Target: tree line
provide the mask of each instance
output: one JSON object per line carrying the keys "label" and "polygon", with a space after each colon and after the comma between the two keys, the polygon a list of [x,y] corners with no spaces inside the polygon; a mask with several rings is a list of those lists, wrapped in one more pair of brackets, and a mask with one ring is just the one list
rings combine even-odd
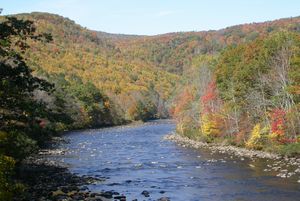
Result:
{"label": "tree line", "polygon": [[192,72],[188,77],[185,86],[181,89],[173,107],[172,112],[178,122],[177,131],[192,138],[209,142],[221,142],[249,148],[277,152],[287,154],[300,154],[300,124],[299,104],[300,98],[299,88],[300,74],[300,40],[299,33],[282,30],[259,38],[253,41],[229,46],[217,54],[202,55],[194,59]]}

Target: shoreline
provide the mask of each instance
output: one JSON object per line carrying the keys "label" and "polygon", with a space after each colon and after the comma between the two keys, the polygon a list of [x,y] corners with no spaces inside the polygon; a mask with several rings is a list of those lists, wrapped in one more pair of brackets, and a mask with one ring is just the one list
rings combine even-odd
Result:
{"label": "shoreline", "polygon": [[126,196],[113,190],[109,191],[92,191],[89,189],[89,185],[94,185],[105,181],[108,177],[97,175],[99,176],[78,175],[70,172],[68,165],[51,160],[46,156],[55,156],[64,155],[66,150],[58,148],[58,146],[64,143],[70,143],[62,137],[70,131],[66,131],[57,136],[52,136],[43,148],[40,148],[37,153],[30,156],[23,160],[17,168],[17,172],[15,180],[26,186],[21,193],[13,198],[13,201],[83,201],[106,201],[113,200],[124,201],[126,200]]}
{"label": "shoreline", "polygon": [[[231,145],[225,145],[213,143],[209,143],[193,140],[187,137],[177,134],[169,134],[171,135],[166,135],[163,140],[168,140],[176,142],[176,143],[186,145],[196,149],[201,148],[207,148],[214,151],[218,151],[220,153],[224,153],[233,154],[237,156],[250,158],[254,157],[268,159],[280,159],[284,157],[280,155],[279,154],[256,150],[252,150],[245,148],[235,146]],[[300,163],[300,158],[299,161]]]}
{"label": "shoreline", "polygon": [[[51,160],[46,156],[55,156],[64,155],[66,150],[59,148],[59,145],[66,143],[70,143],[63,137],[73,132],[81,132],[89,129],[82,129],[80,130],[75,130],[63,132],[58,136],[52,136],[50,140],[46,143],[44,147],[38,150],[38,153],[32,155],[23,160],[17,168],[17,174],[14,179],[18,182],[20,182],[26,186],[23,192],[13,198],[14,201],[83,201],[81,200],[90,201],[109,201],[111,200],[126,201],[126,195],[117,192],[113,190],[107,191],[92,191],[89,189],[89,185],[95,185],[99,183],[104,182],[109,178],[104,175],[90,176],[85,175],[81,176],[70,172],[68,165]],[[119,127],[134,127],[146,124],[154,124],[157,122],[164,121],[171,122],[171,120],[150,120],[152,121],[143,122],[137,121],[122,125],[99,128],[90,128],[93,129],[109,129]],[[169,199],[162,197],[159,201],[168,201]],[[146,190],[143,194],[147,194]]]}
{"label": "shoreline", "polygon": [[195,149],[199,149],[203,148],[207,149],[213,153],[217,153],[231,155],[240,158],[243,162],[244,157],[249,159],[254,162],[257,159],[262,159],[270,161],[270,162],[264,170],[264,172],[274,172],[277,177],[286,178],[293,177],[296,182],[300,183],[300,158],[283,156],[278,154],[261,151],[242,148],[230,145],[225,145],[213,143],[210,144],[208,143],[192,140],[188,138],[175,133],[167,135],[162,139],[174,142],[179,145],[183,147],[189,147]]}
{"label": "shoreline", "polygon": [[81,200],[90,201],[100,201],[117,200],[122,201],[126,200],[126,196],[115,191],[91,191],[88,186],[91,185],[103,182],[108,178],[100,176],[95,177],[84,175],[80,176],[69,171],[68,167],[54,161],[47,159],[44,155],[64,155],[63,151],[52,148],[48,149],[41,149],[38,154],[31,156],[24,160],[18,168],[17,175],[15,179],[25,185],[25,188],[23,192],[13,198],[14,201],[30,201],[34,200],[45,201],[77,201]]}
{"label": "shoreline", "polygon": [[[76,129],[66,130],[61,132],[56,136],[54,136],[54,138],[56,137],[61,138],[65,135],[69,133],[86,131],[87,130],[93,130],[104,129],[121,128],[128,128],[137,127],[141,125],[150,124],[155,124],[156,122],[160,122],[162,121],[167,122],[174,123],[174,120],[172,119],[167,118],[165,119],[153,119],[145,121],[137,120],[139,121],[134,121],[122,124],[113,125],[109,126],[97,127],[91,127]],[[50,141],[50,144],[52,143],[52,138]],[[48,143],[49,145],[49,142],[47,142]]]}

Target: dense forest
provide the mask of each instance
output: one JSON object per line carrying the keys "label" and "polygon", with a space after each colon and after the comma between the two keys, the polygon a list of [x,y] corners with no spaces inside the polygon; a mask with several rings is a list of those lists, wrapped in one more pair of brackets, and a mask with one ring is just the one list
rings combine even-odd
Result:
{"label": "dense forest", "polygon": [[247,24],[226,28],[218,31],[175,33],[152,36],[119,35],[89,30],[78,25],[72,20],[48,13],[31,13],[12,16],[1,16],[0,21],[0,45],[1,75],[0,92],[1,98],[0,111],[0,198],[9,199],[13,193],[22,189],[22,185],[12,181],[15,166],[45,143],[50,137],[66,130],[117,125],[140,120],[144,121],[152,119],[173,117],[177,122],[177,132],[193,139],[207,142],[223,143],[291,155],[300,153],[300,67],[300,17],[284,19],[262,23]]}
{"label": "dense forest", "polygon": [[287,31],[279,31],[250,42],[229,46],[216,55],[202,55],[195,59],[193,72],[175,101],[173,109],[173,115],[178,121],[178,132],[195,139],[211,142],[219,142],[256,149],[261,149],[289,154],[299,154],[299,133],[300,129],[299,106],[299,81],[300,75],[299,58],[299,34]]}

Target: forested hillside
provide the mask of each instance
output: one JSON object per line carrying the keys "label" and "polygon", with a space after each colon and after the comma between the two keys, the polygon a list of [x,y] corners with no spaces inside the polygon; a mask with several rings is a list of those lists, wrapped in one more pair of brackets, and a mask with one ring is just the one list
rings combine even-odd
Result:
{"label": "forested hillside", "polygon": [[215,31],[191,32],[185,32],[171,33],[160,35],[145,37],[119,38],[112,40],[115,44],[122,52],[123,57],[145,62],[149,63],[164,70],[178,74],[182,74],[189,70],[192,64],[193,58],[199,55],[208,54],[216,54],[229,45],[235,45],[252,41],[256,39],[265,37],[271,33],[279,31],[283,29],[286,30],[300,32],[300,17],[288,18],[268,22],[247,24],[230,27]]}
{"label": "forested hillside", "polygon": [[[30,49],[24,53],[24,57],[28,58],[28,63],[35,71],[34,73],[39,76],[44,77],[56,84],[59,89],[58,93],[61,89],[74,91],[67,94],[72,94],[76,96],[73,92],[79,90],[78,88],[81,84],[85,85],[89,83],[93,85],[100,91],[108,97],[103,108],[111,108],[113,114],[108,118],[113,122],[106,122],[113,124],[129,121],[136,120],[167,117],[166,102],[170,97],[178,80],[178,76],[161,70],[157,70],[154,66],[141,61],[134,61],[124,58],[118,48],[114,44],[110,42],[107,36],[99,37],[99,33],[85,29],[76,24],[71,20],[55,15],[40,13],[33,13],[33,14],[18,15],[19,18],[33,20],[37,28],[37,32],[41,33],[45,32],[51,34],[53,38],[52,42],[45,45],[39,41],[29,42]],[[64,100],[67,105],[72,101],[72,97]],[[97,104],[97,100],[93,103]],[[99,125],[102,125],[100,121]]]}
{"label": "forested hillside", "polygon": [[[34,98],[45,103],[50,110],[57,114],[63,114],[69,117],[58,119],[53,126],[60,130],[93,126],[113,125],[136,120],[143,120],[168,117],[170,107],[173,103],[171,111],[182,120],[189,116],[192,125],[198,128],[202,123],[201,113],[208,110],[202,100],[204,95],[215,90],[218,95],[213,105],[220,110],[226,110],[225,115],[231,121],[225,125],[230,127],[230,136],[240,136],[240,129],[236,126],[242,122],[259,123],[262,116],[265,122],[270,122],[270,111],[277,109],[286,113],[297,106],[298,84],[297,61],[298,34],[300,30],[300,17],[283,19],[262,23],[256,23],[235,26],[216,31],[179,33],[173,33],[154,36],[143,36],[114,34],[92,31],[82,27],[71,20],[60,16],[46,13],[33,13],[29,14],[18,14],[16,18],[32,21],[37,34],[46,33],[53,38],[49,44],[39,40],[30,39],[26,40],[28,47],[20,52],[33,71],[33,75],[46,80],[53,84],[55,89],[51,94],[44,93],[40,91],[34,91]],[[281,85],[272,83],[270,72],[280,71],[279,67],[272,69],[284,61],[287,62],[283,75],[277,75],[282,81]],[[276,56],[285,45],[289,45],[286,60],[277,62]],[[250,125],[244,125],[242,141],[248,138],[249,129],[254,126]],[[182,106],[186,99],[193,99],[193,107],[189,110]],[[293,122],[293,132],[294,138],[298,133],[297,122]],[[263,97],[263,101],[256,100],[258,95]],[[219,116],[218,123],[225,120]],[[277,103],[286,100],[290,103]],[[255,101],[261,105],[253,105]],[[270,89],[276,85],[277,89]],[[235,74],[237,81],[233,80]],[[231,125],[233,120],[235,127]]]}
{"label": "forested hillside", "polygon": [[299,30],[295,28],[295,24],[288,24],[268,34],[261,35],[255,39],[226,46],[222,51],[210,54],[205,54],[192,58],[191,67],[185,75],[186,84],[182,86],[181,91],[175,99],[172,111],[174,118],[178,120],[177,128],[178,132],[193,139],[208,142],[214,142],[245,147],[255,149],[276,152],[291,155],[296,155],[300,153],[300,112],[300,93],[299,89],[300,73],[300,39]]}
{"label": "forested hillside", "polygon": [[[114,34],[92,31],[82,27],[71,20],[60,16],[46,13],[19,14],[17,18],[32,20],[37,29],[37,33],[49,33],[53,38],[52,42],[46,44],[39,41],[28,41],[30,48],[23,54],[29,66],[34,70],[34,74],[47,80],[56,85],[56,90],[50,97],[40,93],[36,93],[36,98],[46,100],[53,110],[63,111],[74,120],[73,126],[78,127],[106,125],[112,125],[135,120],[167,117],[171,105],[171,111],[179,121],[179,127],[192,125],[203,134],[203,120],[213,127],[217,127],[214,122],[226,127],[230,137],[237,136],[237,144],[245,144],[251,132],[253,126],[257,124],[266,129],[272,127],[272,114],[276,112],[293,119],[286,120],[294,127],[289,129],[287,141],[294,141],[299,132],[298,114],[297,110],[299,90],[298,65],[297,60],[300,17],[288,18],[268,22],[248,24],[235,26],[216,31],[190,32],[186,33],[182,32],[151,36],[143,36]],[[211,110],[218,113],[215,121],[210,122],[207,114]],[[281,54],[281,48],[289,48]],[[185,104],[191,104],[187,109]],[[67,126],[61,122],[62,127]]]}

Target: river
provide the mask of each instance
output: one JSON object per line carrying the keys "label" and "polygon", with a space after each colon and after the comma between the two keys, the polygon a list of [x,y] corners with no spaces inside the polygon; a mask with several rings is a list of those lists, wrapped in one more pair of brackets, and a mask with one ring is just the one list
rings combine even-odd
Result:
{"label": "river", "polygon": [[[170,121],[155,121],[136,126],[123,126],[108,128],[69,132],[64,137],[70,143],[61,144],[59,149],[67,150],[64,155],[52,156],[51,159],[67,165],[72,173],[97,177],[105,177],[106,181],[88,186],[91,191],[112,190],[126,195],[128,201],[135,198],[139,200],[156,200],[162,197],[168,197],[172,200],[187,201],[210,200],[216,201],[220,200],[253,201],[279,201],[300,200],[300,184],[293,180],[280,178],[271,173],[263,171],[267,164],[267,160],[257,160],[254,166],[250,166],[247,159],[242,160],[225,154],[213,154],[207,150],[198,150],[180,146],[170,141],[163,140],[163,136],[174,131],[175,125]],[[149,192],[150,196],[146,198],[141,192],[145,190]]]}

